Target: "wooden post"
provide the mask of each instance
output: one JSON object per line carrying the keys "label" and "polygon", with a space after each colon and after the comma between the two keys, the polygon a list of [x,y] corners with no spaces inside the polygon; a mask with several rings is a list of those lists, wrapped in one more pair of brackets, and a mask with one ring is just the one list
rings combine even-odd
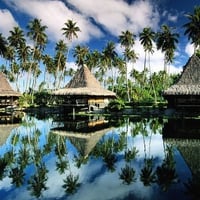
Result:
{"label": "wooden post", "polygon": [[73,120],[75,120],[75,107],[73,107]]}

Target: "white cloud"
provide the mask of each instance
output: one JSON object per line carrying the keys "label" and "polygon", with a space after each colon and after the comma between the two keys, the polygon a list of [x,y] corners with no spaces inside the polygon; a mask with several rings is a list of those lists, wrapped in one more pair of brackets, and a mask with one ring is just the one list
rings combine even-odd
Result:
{"label": "white cloud", "polygon": [[7,1],[4,3],[7,3],[14,7],[17,10],[23,13],[25,13],[33,18],[37,18],[42,20],[42,24],[46,25],[48,27],[47,32],[51,40],[58,40],[62,38],[62,33],[61,29],[64,27],[64,23],[69,19],[71,19],[77,22],[77,25],[81,30],[78,41],[80,42],[84,42],[88,41],[92,37],[100,37],[101,35],[101,31],[95,26],[86,18],[78,13],[66,7],[64,3],[62,1],[58,1],[44,0],[46,1],[34,0],[31,1],[27,0],[13,0],[11,5],[11,1]]}
{"label": "white cloud", "polygon": [[[134,68],[139,71],[141,72],[144,68],[144,63],[145,55],[143,47],[140,42],[138,38],[137,38],[135,42],[135,44],[133,48],[138,57],[137,62],[133,64],[129,63],[128,68],[128,72],[129,72]],[[164,70],[164,55],[161,51],[156,49],[156,46],[154,42],[154,52],[150,57],[150,64],[151,72],[158,72],[162,70]],[[177,67],[173,64],[172,63],[169,67],[169,72],[172,73],[179,73],[183,70],[182,69],[181,67]],[[116,51],[120,54],[124,51],[123,50],[120,46],[120,44],[119,43],[116,47]],[[148,62],[147,65],[148,67]]]}
{"label": "white cloud", "polygon": [[107,31],[116,36],[117,36],[123,31],[127,29],[137,33],[143,28],[147,26],[150,26],[156,29],[159,21],[159,15],[157,11],[150,2],[146,1],[136,1],[130,5],[124,1],[120,0],[108,0],[110,1],[104,0],[99,1],[87,0],[88,1],[82,0],[66,0],[66,2],[69,2],[79,10],[84,16],[91,17],[99,24],[103,26]]}
{"label": "white cloud", "polygon": [[185,48],[185,52],[190,56],[192,56],[194,53],[194,45],[190,43],[187,43]]}
{"label": "white cloud", "polygon": [[1,21],[0,26],[0,33],[2,33],[4,37],[7,37],[9,35],[9,31],[13,29],[13,27],[18,26],[18,25],[14,18],[10,12],[9,10],[5,9],[0,9],[0,17]]}
{"label": "white cloud", "polygon": [[177,22],[178,16],[177,15],[173,15],[169,13],[168,16],[168,20],[172,22]]}

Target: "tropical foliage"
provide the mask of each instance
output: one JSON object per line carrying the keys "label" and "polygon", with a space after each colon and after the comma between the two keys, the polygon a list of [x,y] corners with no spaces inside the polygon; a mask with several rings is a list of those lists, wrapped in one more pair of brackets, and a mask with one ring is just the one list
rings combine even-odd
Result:
{"label": "tropical foliage", "polygon": [[[34,94],[39,91],[39,85],[43,83],[43,89],[49,91],[63,87],[66,83],[66,78],[70,78],[74,74],[74,70],[68,65],[70,55],[72,54],[78,67],[86,64],[96,77],[100,81],[104,87],[116,92],[117,96],[127,102],[147,102],[156,103],[162,100],[162,91],[172,83],[175,77],[169,74],[169,69],[167,69],[173,61],[177,47],[179,35],[176,31],[176,29],[165,24],[161,25],[161,29],[156,32],[149,27],[144,27],[142,31],[137,35],[129,30],[122,31],[118,38],[115,38],[115,41],[108,41],[101,50],[91,49],[86,45],[78,44],[74,47],[74,41],[77,40],[81,31],[77,22],[69,19],[64,24],[61,30],[64,37],[55,44],[54,51],[54,55],[49,55],[47,50],[48,44],[48,37],[46,33],[48,27],[44,25],[40,19],[32,19],[27,26],[27,33],[19,27],[14,27],[10,32],[9,36],[6,39],[0,32],[0,53],[1,59],[6,62],[0,66],[0,70],[6,74],[8,79],[15,84],[17,90],[25,94],[30,94],[32,98],[31,104],[35,103]],[[185,15],[189,21],[183,25],[183,27],[188,38],[195,47],[195,50],[198,55],[200,44],[200,25],[200,7],[194,7],[194,13]],[[164,69],[156,73],[151,71],[151,56],[156,48],[164,54]],[[135,65],[139,55],[134,47],[137,36],[143,48],[145,57],[144,60],[144,67],[142,71],[137,71]],[[118,42],[121,45],[123,53],[118,53],[116,48]]]}

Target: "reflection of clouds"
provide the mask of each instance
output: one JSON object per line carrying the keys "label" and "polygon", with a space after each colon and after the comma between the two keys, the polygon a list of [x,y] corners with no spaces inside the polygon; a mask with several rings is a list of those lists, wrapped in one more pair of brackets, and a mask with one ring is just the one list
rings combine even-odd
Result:
{"label": "reflection of clouds", "polygon": [[[73,155],[77,153],[77,150],[73,144],[68,140],[66,140],[70,169],[75,176],[79,174],[79,181],[81,184],[74,195],[65,194],[64,188],[61,186],[65,183],[63,181],[70,172],[68,169],[66,173],[61,175],[56,170],[56,163],[57,157],[52,153],[45,157],[45,164],[48,170],[48,179],[46,185],[49,189],[42,193],[41,199],[51,199],[82,200],[91,200],[130,199],[156,199],[159,195],[158,185],[154,184],[150,187],[144,186],[140,179],[141,168],[144,164],[145,152],[146,151],[147,158],[151,157],[155,158],[154,163],[156,167],[161,164],[164,157],[164,150],[162,136],[161,134],[154,134],[146,136],[139,134],[134,137],[133,138],[129,131],[128,138],[127,148],[131,149],[134,146],[139,152],[136,157],[136,159],[130,162],[135,172],[136,181],[129,185],[122,184],[122,180],[119,179],[119,174],[126,163],[125,162],[122,155],[124,152],[119,152],[117,162],[115,163],[116,171],[112,172],[108,171],[101,158],[88,159],[88,162],[79,169],[74,164]],[[6,200],[30,200],[35,198],[31,197],[26,184],[19,188],[15,188],[12,192],[9,193],[12,187],[10,178],[4,178],[0,183],[1,190],[9,191]],[[176,159],[178,168],[182,169],[180,172],[182,176],[186,170],[185,164],[180,154],[176,152]],[[48,134],[49,128],[49,124],[40,122],[39,125],[40,129],[43,133],[41,146],[45,141],[45,135]],[[109,137],[119,138],[119,131],[114,131],[104,136],[107,138]],[[28,167],[27,172],[33,173],[32,168]],[[144,141],[145,143],[146,150],[144,147]],[[175,187],[179,190],[178,186]]]}
{"label": "reflection of clouds", "polygon": [[6,191],[10,190],[11,186],[12,188],[11,179],[7,177],[6,177],[4,179],[0,181],[0,186],[1,190],[6,190]]}

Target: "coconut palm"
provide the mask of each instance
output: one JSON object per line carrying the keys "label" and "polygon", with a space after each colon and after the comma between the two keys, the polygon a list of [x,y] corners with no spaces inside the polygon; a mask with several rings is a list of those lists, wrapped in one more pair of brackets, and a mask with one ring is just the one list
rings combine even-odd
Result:
{"label": "coconut palm", "polygon": [[86,55],[86,59],[85,62],[88,67],[90,70],[91,71],[99,66],[100,61],[100,57],[101,55],[99,51],[97,50],[93,50],[95,51],[91,52]]}
{"label": "coconut palm", "polygon": [[153,53],[153,42],[155,35],[155,34],[150,27],[146,27],[148,28],[144,28],[142,32],[139,34],[141,45],[142,43],[145,52],[144,67],[144,71],[146,67],[147,55],[148,53],[150,57],[150,53]]}
{"label": "coconut palm", "polygon": [[74,50],[74,54],[73,55],[76,59],[76,61],[75,61],[78,66],[83,66],[86,60],[86,58],[89,52],[89,48],[85,46],[83,46],[77,45]]}
{"label": "coconut palm", "polygon": [[3,58],[6,52],[6,51],[7,47],[6,49],[7,41],[6,40],[0,32],[0,56],[3,56]]}
{"label": "coconut palm", "polygon": [[[115,50],[115,44],[111,41],[107,43],[105,48],[103,49],[101,58],[101,62],[103,65],[102,64],[103,68],[104,66],[105,74],[110,70],[112,71],[112,80],[113,78],[113,68],[115,61],[116,57],[118,56],[116,51]],[[105,78],[105,81],[107,81],[107,78]],[[112,87],[113,89],[113,84]]]}
{"label": "coconut palm", "polygon": [[189,40],[191,40],[191,43],[194,44],[195,51],[199,49],[200,47],[200,6],[196,6],[194,9],[194,13],[193,14],[191,13],[187,14],[186,16],[188,19],[190,21],[185,24],[182,26],[186,29],[185,30],[184,34],[187,35]]}
{"label": "coconut palm", "polygon": [[[41,23],[41,20],[39,20],[35,18],[36,19],[34,19],[28,23],[27,27],[28,29],[27,35],[33,42],[34,43],[32,51],[32,61],[29,67],[28,74],[26,92],[29,85],[30,86],[31,86],[30,79],[30,75],[33,70],[33,78],[37,78],[36,77],[38,70],[38,64],[40,61],[42,57],[42,53],[46,45],[47,41],[47,36],[45,32],[45,31],[47,28],[47,26],[43,26]],[[32,87],[34,87],[35,80],[33,83]]]}
{"label": "coconut palm", "polygon": [[173,32],[173,29],[166,25],[162,25],[161,30],[161,31],[157,33],[156,38],[157,49],[164,53],[164,70],[167,74],[167,64],[171,63],[173,61],[174,55],[176,48],[176,44],[178,43],[178,39],[179,35],[178,33]]}
{"label": "coconut palm", "polygon": [[25,41],[23,30],[22,30],[18,27],[14,27],[13,30],[10,31],[10,36],[8,38],[9,44],[17,49],[18,48],[19,48],[23,45],[25,44],[26,40]]}
{"label": "coconut palm", "polygon": [[73,39],[74,38],[78,38],[78,34],[76,33],[80,32],[80,28],[77,26],[76,25],[77,23],[72,20],[66,20],[68,21],[64,23],[65,27],[62,28],[63,32],[63,34],[71,43]]}
{"label": "coconut palm", "polygon": [[57,90],[60,86],[61,82],[63,79],[63,75],[65,70],[66,60],[66,53],[68,49],[66,44],[65,44],[63,40],[59,40],[56,44],[55,51],[56,49],[56,54],[54,59],[55,67],[56,65],[55,76],[55,86]]}
{"label": "coconut palm", "polygon": [[[49,76],[47,77],[47,75],[53,74],[54,70],[55,72],[54,62],[53,64],[53,59],[50,55],[46,54],[44,56],[43,54],[42,61],[43,59],[43,63],[45,66],[44,79],[44,83],[47,83],[47,89],[49,89],[49,82],[50,84]],[[47,82],[46,80],[47,79]]]}
{"label": "coconut palm", "polygon": [[18,51],[25,45],[26,41],[24,36],[24,32],[18,27],[14,27],[13,30],[10,31],[10,36],[9,34],[8,40],[9,44],[7,54],[7,59],[9,60],[10,72],[10,81],[14,82],[16,83],[16,87],[19,92],[18,79],[21,69],[19,68],[22,67],[18,64],[18,60],[20,60],[18,55]]}
{"label": "coconut palm", "polygon": [[121,45],[125,50],[124,51],[124,57],[126,72],[126,80],[127,96],[129,103],[130,101],[130,96],[128,84],[128,70],[127,63],[130,61],[136,62],[134,61],[138,58],[137,57],[135,53],[133,49],[132,51],[132,48],[135,42],[135,38],[136,36],[132,33],[130,31],[126,30],[125,33],[123,30],[120,36],[119,34],[119,41]]}

